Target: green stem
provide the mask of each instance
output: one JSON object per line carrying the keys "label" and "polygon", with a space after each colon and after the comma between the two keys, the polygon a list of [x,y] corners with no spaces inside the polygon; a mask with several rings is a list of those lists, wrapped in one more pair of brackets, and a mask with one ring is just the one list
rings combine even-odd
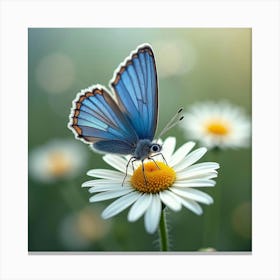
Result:
{"label": "green stem", "polygon": [[160,250],[163,251],[168,251],[169,247],[168,249],[168,235],[166,223],[164,210],[162,210],[161,215],[159,228],[160,234],[160,246],[161,246]]}

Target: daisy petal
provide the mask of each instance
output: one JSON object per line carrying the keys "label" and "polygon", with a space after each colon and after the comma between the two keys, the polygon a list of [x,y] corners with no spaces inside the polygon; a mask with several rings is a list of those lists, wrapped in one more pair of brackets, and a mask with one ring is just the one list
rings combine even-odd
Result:
{"label": "daisy petal", "polygon": [[161,201],[158,195],[154,195],[153,194],[152,199],[150,206],[146,212],[144,217],[144,221],[145,227],[148,233],[154,233],[158,227],[160,219],[161,211]]}
{"label": "daisy petal", "polygon": [[171,167],[175,166],[177,164],[182,161],[195,145],[195,143],[193,142],[187,142],[178,149],[173,155],[168,163]]}
{"label": "daisy petal", "polygon": [[108,191],[97,194],[91,197],[90,197],[89,201],[92,202],[102,201],[107,200],[118,197],[125,195],[133,191],[133,189],[131,188],[125,188],[117,190],[112,191]]}
{"label": "daisy petal", "polygon": [[137,200],[141,195],[139,192],[135,192],[135,191],[119,198],[109,205],[102,213],[102,217],[105,219],[111,218],[112,217],[118,214],[124,210]]}
{"label": "daisy petal", "polygon": [[111,179],[115,180],[116,179],[122,179],[124,178],[124,174],[117,171],[105,169],[92,169],[94,170],[89,170],[87,173],[88,176],[96,177],[98,178]]}
{"label": "daisy petal", "polygon": [[128,161],[124,160],[126,159],[120,156],[112,155],[108,154],[108,155],[103,156],[103,160],[111,166],[118,170],[122,172],[126,171],[127,168],[127,174],[131,175],[132,174],[132,170],[130,165],[128,166],[127,167]]}
{"label": "daisy petal", "polygon": [[130,209],[128,215],[128,221],[133,222],[139,219],[144,213],[150,205],[152,200],[152,194],[146,194],[144,193],[133,205]]}
{"label": "daisy petal", "polygon": [[122,184],[122,180],[116,180],[100,179],[96,179],[98,180],[93,180],[87,181],[82,184],[82,187],[92,187],[99,186],[112,185],[116,185],[120,186]]}
{"label": "daisy petal", "polygon": [[202,207],[196,202],[192,200],[185,198],[179,197],[181,198],[181,202],[183,206],[187,208],[193,212],[198,215],[201,215],[203,212]]}
{"label": "daisy petal", "polygon": [[185,188],[192,187],[211,187],[215,186],[216,182],[214,180],[204,179],[193,179],[189,180],[183,180],[177,181],[172,185],[175,187]]}
{"label": "daisy petal", "polygon": [[209,179],[216,178],[218,174],[218,172],[214,171],[213,172],[209,172],[201,174],[194,174],[187,176],[184,174],[182,176],[182,173],[177,173],[177,181],[189,180],[194,179]]}
{"label": "daisy petal", "polygon": [[114,191],[127,189],[131,189],[131,187],[129,186],[122,186],[118,184],[119,185],[115,184],[110,184],[112,185],[95,186],[88,189],[89,193],[94,193],[108,191]]}
{"label": "daisy petal", "polygon": [[[186,159],[187,160],[176,166],[176,171],[179,172],[192,176],[193,174],[195,175],[198,173],[203,172],[210,172],[219,168],[220,167],[218,163],[212,162],[210,162],[198,163],[191,166],[189,164],[188,157],[191,156],[192,152]],[[186,165],[186,161],[188,161],[187,163]],[[194,151],[195,152],[198,150]]]}
{"label": "daisy petal", "polygon": [[176,196],[171,193],[170,191],[166,190],[161,192],[160,191],[159,195],[162,202],[169,208],[174,211],[178,211],[181,210],[181,205],[179,201]]}
{"label": "daisy petal", "polygon": [[162,146],[163,144],[163,142],[161,138],[159,138],[156,140],[156,144],[157,143]]}
{"label": "daisy petal", "polygon": [[189,188],[184,188],[186,189],[173,187],[170,190],[176,194],[185,198],[186,198],[200,202],[205,204],[209,204],[213,203],[213,201],[212,197],[205,193],[201,191],[195,189]]}
{"label": "daisy petal", "polygon": [[170,160],[175,148],[176,144],[176,138],[174,137],[168,137],[164,142],[162,146],[162,152],[164,155],[164,156],[168,163],[169,161]]}
{"label": "daisy petal", "polygon": [[188,167],[194,163],[195,162],[199,160],[207,151],[207,149],[205,148],[199,148],[192,152],[188,155],[187,156],[185,160],[176,166],[176,171],[179,171]]}

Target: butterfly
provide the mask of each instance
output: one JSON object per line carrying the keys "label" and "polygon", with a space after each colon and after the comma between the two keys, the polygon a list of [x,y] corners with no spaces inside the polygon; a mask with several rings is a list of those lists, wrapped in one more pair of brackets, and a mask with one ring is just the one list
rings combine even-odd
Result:
{"label": "butterfly", "polygon": [[116,70],[110,83],[111,93],[104,87],[98,84],[83,90],[78,94],[73,102],[68,126],[73,132],[77,138],[91,145],[94,150],[103,153],[112,153],[124,155],[132,155],[127,164],[128,168],[130,161],[141,160],[143,172],[145,178],[143,161],[146,159],[152,159],[153,155],[161,154],[162,146],[154,140],[158,117],[158,86],[156,65],[154,55],[152,48],[148,43],[140,46],[127,57],[119,66]]}

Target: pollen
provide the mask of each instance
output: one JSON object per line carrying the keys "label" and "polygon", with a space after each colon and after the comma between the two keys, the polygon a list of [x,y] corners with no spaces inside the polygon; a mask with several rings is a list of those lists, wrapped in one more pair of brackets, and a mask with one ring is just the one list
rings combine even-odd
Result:
{"label": "pollen", "polygon": [[212,120],[212,121],[207,123],[205,126],[206,131],[211,134],[213,135],[220,136],[224,136],[229,134],[230,129],[228,124],[221,120]]}
{"label": "pollen", "polygon": [[[143,166],[141,165],[135,170],[131,178],[131,183],[134,188],[140,192],[147,193],[157,193],[164,190],[169,188],[174,182],[176,178],[176,174],[173,169],[162,162],[158,162],[154,163],[152,160],[144,164],[144,172],[143,170]],[[144,176],[145,173],[145,178]]]}

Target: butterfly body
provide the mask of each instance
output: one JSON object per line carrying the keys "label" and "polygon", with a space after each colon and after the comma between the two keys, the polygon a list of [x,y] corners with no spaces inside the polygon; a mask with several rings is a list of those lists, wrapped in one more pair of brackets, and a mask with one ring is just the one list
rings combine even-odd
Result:
{"label": "butterfly body", "polygon": [[158,109],[158,91],[156,67],[153,52],[150,45],[146,44],[139,47],[118,67],[110,84],[113,95],[106,88],[100,85],[95,85],[81,91],[73,102],[68,127],[72,130],[76,137],[86,143],[90,144],[96,151],[104,153],[113,153],[125,155],[131,155],[133,159],[142,161],[149,157],[154,153],[160,152],[161,146],[153,141],[157,125]]}

